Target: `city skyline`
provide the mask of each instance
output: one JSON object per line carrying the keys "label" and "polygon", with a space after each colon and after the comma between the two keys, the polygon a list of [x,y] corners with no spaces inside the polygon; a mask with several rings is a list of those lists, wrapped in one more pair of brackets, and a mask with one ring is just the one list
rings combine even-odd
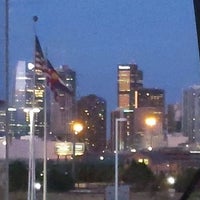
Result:
{"label": "city skyline", "polygon": [[[115,109],[117,105],[117,65],[124,64],[136,63],[140,69],[144,72],[144,86],[151,88],[159,88],[165,90],[167,103],[175,103],[180,101],[181,93],[183,89],[199,82],[199,63],[196,32],[193,3],[186,0],[176,1],[153,1],[149,2],[136,0],[132,1],[128,0],[124,2],[118,1],[94,1],[88,0],[83,2],[79,1],[42,1],[26,1],[22,0],[18,1],[10,0],[10,68],[15,67],[18,60],[22,60],[33,61],[34,44],[34,30],[36,31],[43,47],[46,51],[48,57],[52,62],[55,67],[61,65],[66,64],[75,71],[77,72],[78,88],[78,97],[90,94],[95,94],[102,97],[107,101],[108,107],[108,111]],[[34,28],[32,19],[36,14],[39,19]]]}

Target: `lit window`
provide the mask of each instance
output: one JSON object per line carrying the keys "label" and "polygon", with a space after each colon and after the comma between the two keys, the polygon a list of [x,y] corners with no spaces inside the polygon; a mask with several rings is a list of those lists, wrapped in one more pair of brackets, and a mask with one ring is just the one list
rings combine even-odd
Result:
{"label": "lit window", "polygon": [[147,165],[149,164],[149,160],[148,159],[144,159],[144,164]]}
{"label": "lit window", "polygon": [[143,163],[143,159],[139,158],[141,159],[138,159],[139,164],[140,163]]}

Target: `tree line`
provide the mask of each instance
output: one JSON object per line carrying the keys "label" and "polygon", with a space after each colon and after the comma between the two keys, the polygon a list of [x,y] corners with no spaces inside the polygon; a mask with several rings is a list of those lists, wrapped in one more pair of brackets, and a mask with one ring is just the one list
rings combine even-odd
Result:
{"label": "tree line", "polygon": [[[48,191],[57,192],[65,192],[74,189],[75,185],[75,181],[80,183],[84,182],[85,183],[102,182],[110,184],[114,183],[115,173],[115,168],[114,163],[110,162],[80,162],[76,163],[75,173],[76,175],[76,180],[73,180],[71,172],[71,162],[63,161],[62,162],[48,161],[47,164],[47,185]],[[124,165],[120,164],[119,167],[119,182],[130,185],[132,191],[154,191],[165,190],[170,187],[166,181],[166,176],[163,172],[158,175],[153,174],[149,167],[143,163],[139,163],[133,160],[128,164]],[[10,163],[9,168],[9,181],[10,191],[27,191],[28,179],[28,163],[21,160],[17,160]],[[191,178],[191,174],[195,173],[196,169],[188,169],[183,173],[179,174],[176,178],[176,182],[174,188],[179,192],[183,192],[186,188]],[[42,184],[43,178],[43,165],[42,161],[36,161],[36,181]]]}

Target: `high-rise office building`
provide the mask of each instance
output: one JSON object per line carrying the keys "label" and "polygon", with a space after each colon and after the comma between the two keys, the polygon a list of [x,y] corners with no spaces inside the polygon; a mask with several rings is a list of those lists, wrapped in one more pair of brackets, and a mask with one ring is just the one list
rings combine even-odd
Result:
{"label": "high-rise office building", "polygon": [[[12,135],[16,137],[20,137],[28,134],[29,130],[29,122],[30,124],[29,114],[24,112],[24,108],[28,108],[37,107],[40,109],[40,112],[35,114],[34,120],[35,124],[35,134],[43,138],[44,128],[44,112],[48,112],[47,116],[49,116],[49,112],[48,105],[46,111],[44,111],[44,95],[45,85],[44,80],[45,80],[44,76],[40,73],[34,76],[34,65],[30,63],[26,63],[25,61],[18,61],[16,68],[15,75],[15,79],[13,88],[12,101],[12,107],[9,112],[12,117],[9,119],[12,119],[9,126]],[[49,104],[49,90],[46,91],[47,96],[46,101],[47,99],[47,105]],[[49,117],[47,117],[47,123],[49,126]]]}
{"label": "high-rise office building", "polygon": [[[139,70],[137,65],[135,64],[129,64],[127,65],[119,65],[118,68],[118,108],[122,109],[124,110],[125,116],[127,119],[127,137],[130,138],[126,140],[129,140],[131,144],[132,142],[132,136],[134,132],[134,126],[133,122],[134,118],[134,109],[136,105],[136,103],[135,94],[138,89],[143,87],[143,71]],[[124,147],[128,149],[128,146]]]}
{"label": "high-rise office building", "polygon": [[[163,133],[163,129],[165,129],[165,95],[164,90],[160,89],[150,88],[140,88],[136,93],[136,106],[134,112],[134,127],[135,135],[133,140],[133,144],[136,149],[147,148],[150,146],[153,148],[160,147],[161,143],[161,139],[162,141],[164,136]],[[145,120],[151,117],[155,118],[156,122],[155,126],[153,127],[149,137],[149,128],[145,122]],[[148,140],[148,136],[151,141],[145,142]]]}
{"label": "high-rise office building", "polygon": [[59,91],[59,95],[56,101],[52,96],[51,103],[51,130],[53,135],[60,138],[61,139],[71,140],[72,138],[71,123],[76,117],[76,95],[76,73],[66,65],[61,65],[57,70],[58,73],[68,88],[72,91],[72,95],[70,95],[62,91]]}
{"label": "high-rise office building", "polygon": [[106,101],[102,98],[95,95],[89,95],[83,97],[78,100],[77,109],[78,116],[84,123],[84,130],[80,136],[81,142],[84,142],[86,146],[86,150],[92,152],[100,152],[106,149]]}
{"label": "high-rise office building", "polygon": [[136,64],[130,64],[128,65],[119,65],[118,68],[118,107],[124,109],[131,109],[135,108],[135,91],[139,90],[138,89],[143,87],[143,74],[141,70],[139,70]]}
{"label": "high-rise office building", "polygon": [[[164,90],[160,89],[148,88],[142,88],[138,90],[136,96],[136,100],[137,104],[135,108],[134,120],[135,132],[138,132],[138,130],[142,130],[144,128],[144,124],[145,118],[149,116],[149,115],[154,116],[157,120],[162,126],[164,129],[165,123],[165,95]],[[137,115],[141,115],[140,117]],[[144,113],[147,112],[146,114]]]}
{"label": "high-rise office building", "polygon": [[1,100],[0,101],[0,136],[5,136],[6,126],[6,106],[5,101]]}
{"label": "high-rise office building", "polygon": [[[137,64],[131,64],[127,65],[118,65],[118,86],[117,90],[118,94],[117,99],[118,97],[118,109],[120,109],[123,114],[123,117],[126,118],[126,129],[122,129],[127,133],[123,133],[122,141],[119,142],[123,148],[120,150],[125,150],[138,149],[145,148],[145,145],[142,144],[145,139],[145,130],[146,132],[145,118],[148,116],[155,116],[157,120],[157,131],[162,136],[164,126],[165,108],[165,95],[164,90],[160,89],[150,88],[144,88],[143,83],[143,71],[139,70]],[[111,119],[112,123],[115,123],[115,119]],[[115,126],[111,124],[111,127],[115,127]],[[111,130],[111,134],[115,132]],[[111,118],[114,116],[117,117],[114,114]]]}
{"label": "high-rise office building", "polygon": [[200,142],[200,85],[195,85],[188,88],[183,91],[183,98],[182,109],[183,113],[182,118],[182,126],[183,134],[189,138],[189,142],[193,143]]}
{"label": "high-rise office building", "polygon": [[[12,133],[16,137],[20,137],[28,134],[29,130],[29,114],[24,112],[24,108],[37,107],[40,109],[40,113],[35,113],[34,122],[35,120],[35,135],[43,138],[45,124],[44,120],[44,116],[46,112],[46,119],[47,137],[56,136],[64,136],[64,138],[69,137],[69,125],[73,118],[74,100],[74,96],[67,94],[61,90],[57,90],[57,96],[56,100],[54,95],[49,86],[45,84],[45,79],[44,74],[40,71],[36,70],[36,73],[34,77],[34,65],[29,63],[28,65],[25,61],[19,61],[17,64],[15,76],[16,77],[14,87],[12,106],[9,113],[12,117],[12,122],[10,122],[10,129]],[[75,72],[67,67],[63,66],[59,68],[59,73],[62,79],[66,84],[72,90],[74,95],[76,86],[75,83]]]}
{"label": "high-rise office building", "polygon": [[171,134],[175,133],[176,132],[181,132],[182,122],[181,124],[182,116],[182,109],[180,104],[176,103],[177,104],[172,104],[168,105],[167,112],[167,123],[168,133]]}
{"label": "high-rise office building", "polygon": [[135,108],[140,107],[156,107],[162,109],[164,109],[165,103],[165,94],[163,89],[151,88],[141,88],[139,89],[138,89],[135,95],[136,97],[136,103],[137,101]]}
{"label": "high-rise office building", "polygon": [[121,144],[123,144],[124,150],[132,148],[133,144],[134,134],[134,122],[133,124],[134,118],[134,110],[137,105],[136,96],[137,91],[141,88],[143,88],[143,71],[139,70],[137,65],[135,64],[124,64],[118,66],[117,92],[118,104],[118,108],[123,110],[124,116],[127,120],[126,125],[127,123],[125,136],[123,137],[124,141],[120,141]]}

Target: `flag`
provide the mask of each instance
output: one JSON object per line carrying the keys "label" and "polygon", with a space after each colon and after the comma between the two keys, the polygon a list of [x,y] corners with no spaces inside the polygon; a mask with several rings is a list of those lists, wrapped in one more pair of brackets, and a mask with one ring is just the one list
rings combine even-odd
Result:
{"label": "flag", "polygon": [[44,57],[44,55],[38,38],[36,35],[35,42],[35,69],[38,70],[42,71],[46,76],[47,78],[47,83],[50,87],[52,91],[54,94],[55,100],[58,95],[58,90],[65,92],[71,95],[74,93],[67,87],[62,79],[58,73],[53,67],[49,60],[46,60]]}
{"label": "flag", "polygon": [[50,83],[51,87],[52,90],[57,89],[58,89],[65,92],[69,94],[72,94],[72,91],[66,86],[64,82],[61,78],[59,74],[57,72],[53,67],[49,60],[47,60],[48,72],[49,78],[48,82]]}
{"label": "flag", "polygon": [[37,36],[35,38],[35,69],[38,70],[36,69],[43,71],[44,67],[45,69],[46,62],[44,56],[39,40]]}
{"label": "flag", "polygon": [[198,41],[199,53],[200,56],[200,1],[198,0],[193,0],[194,8],[195,15],[196,29],[197,37]]}

